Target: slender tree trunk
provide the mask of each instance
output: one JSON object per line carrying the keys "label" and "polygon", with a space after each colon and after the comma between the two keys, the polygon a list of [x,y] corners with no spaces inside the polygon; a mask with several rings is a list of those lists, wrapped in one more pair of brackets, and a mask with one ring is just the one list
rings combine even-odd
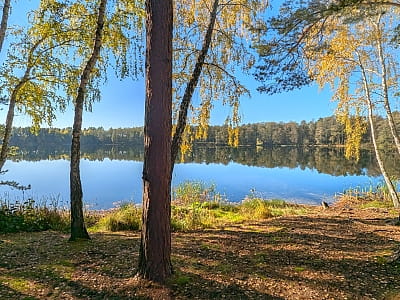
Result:
{"label": "slender tree trunk", "polygon": [[139,277],[158,282],[163,282],[172,274],[171,255],[171,231],[170,227],[171,215],[170,199],[171,195],[171,151],[172,111],[172,37],[173,19],[172,0],[146,0],[146,7],[147,16],[146,23],[146,95],[144,139],[143,194],[143,202],[142,229],[138,270]]}
{"label": "slender tree trunk", "polygon": [[189,81],[185,89],[185,92],[180,105],[177,125],[173,136],[172,145],[172,151],[171,158],[172,162],[171,167],[171,173],[172,175],[175,162],[181,146],[182,140],[182,136],[186,126],[187,122],[188,109],[195,89],[198,83],[207,54],[211,44],[212,35],[215,25],[215,24],[219,2],[219,0],[214,0],[213,6],[212,10],[210,14],[210,18],[206,34],[204,37],[202,48],[198,56],[193,72]]}
{"label": "slender tree trunk", "polygon": [[11,137],[13,122],[16,103],[18,94],[20,90],[29,80],[30,73],[33,66],[32,62],[34,58],[34,54],[36,50],[39,46],[46,38],[46,36],[43,36],[33,44],[31,49],[29,51],[27,58],[27,64],[26,69],[23,76],[13,90],[10,97],[10,101],[6,119],[6,122],[4,134],[1,147],[0,156],[0,174],[7,159],[9,148],[9,142]]}
{"label": "slender tree trunk", "polygon": [[[400,138],[393,117],[389,100],[388,86],[387,79],[387,72],[386,65],[384,57],[384,53],[381,38],[379,37],[377,42],[379,62],[381,66],[381,88],[383,93],[384,107],[386,112],[387,118],[391,133],[395,142],[395,145],[399,154],[400,154]],[[380,20],[381,14],[378,20],[375,24],[376,29],[380,32],[379,22],[380,24]]]}
{"label": "slender tree trunk", "polygon": [[6,35],[6,31],[7,27],[9,14],[10,8],[10,1],[12,0],[4,0],[1,22],[0,27],[0,51],[1,53],[4,41]]}
{"label": "slender tree trunk", "polygon": [[[7,158],[8,151],[9,147],[9,142],[11,135],[13,121],[15,108],[15,100],[16,96],[15,95],[11,97],[7,114],[6,121],[5,130],[3,138],[2,143],[0,154],[0,172],[2,171]],[[1,21],[0,28],[0,52],[1,52],[6,33],[10,7],[10,0],[5,0],[4,2]]]}
{"label": "slender tree trunk", "polygon": [[7,114],[6,118],[6,122],[2,142],[0,154],[0,174],[3,170],[3,168],[8,156],[9,148],[9,143],[11,136],[12,132],[13,122],[17,97],[19,91],[27,81],[31,69],[32,68],[28,67],[25,72],[24,76],[14,89],[11,95]]}
{"label": "slender tree trunk", "polygon": [[372,141],[374,149],[377,162],[383,177],[388,189],[391,199],[395,208],[400,208],[400,201],[395,188],[390,178],[387,173],[380,155],[377,143],[376,138],[375,126],[373,118],[373,104],[371,98],[369,87],[365,71],[361,61],[359,62],[362,72],[364,87],[366,98],[368,110],[368,119],[370,127]]}
{"label": "slender tree trunk", "polygon": [[5,163],[7,159],[9,147],[9,143],[11,135],[12,128],[14,116],[15,106],[16,102],[15,100],[15,96],[11,97],[9,105],[6,119],[6,123],[1,147],[0,158],[0,174],[3,170],[3,168]]}
{"label": "slender tree trunk", "polygon": [[95,40],[92,53],[82,73],[75,103],[75,111],[72,135],[70,170],[70,191],[71,213],[71,241],[78,239],[90,239],[84,223],[83,208],[83,195],[80,174],[80,139],[82,124],[83,107],[87,85],[90,79],[91,74],[99,56],[102,45],[103,30],[107,0],[100,0],[95,36]]}

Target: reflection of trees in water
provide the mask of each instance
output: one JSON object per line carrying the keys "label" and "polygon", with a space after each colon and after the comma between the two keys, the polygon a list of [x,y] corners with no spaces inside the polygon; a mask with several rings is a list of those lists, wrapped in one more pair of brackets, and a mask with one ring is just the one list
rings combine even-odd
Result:
{"label": "reflection of trees in water", "polygon": [[[358,175],[379,176],[380,172],[372,152],[367,150],[363,150],[361,158],[358,162],[347,160],[344,156],[344,148],[302,147],[283,147],[263,148],[259,147],[247,148],[239,148],[235,149],[223,147],[219,148],[205,148],[194,148],[193,153],[188,155],[188,161],[211,163],[222,163],[227,164],[231,161],[245,165],[272,168],[278,167],[299,168],[304,169],[308,168],[317,170],[318,172],[336,176],[347,175]],[[394,154],[386,153],[385,157],[385,161],[389,170],[392,175],[400,177],[399,170],[395,169],[399,161],[396,162]]]}
{"label": "reflection of trees in water", "polygon": [[[374,154],[368,150],[363,150],[360,160],[357,162],[344,159],[344,148],[302,147],[274,147],[270,148],[254,147],[240,147],[238,148],[199,146],[194,148],[192,152],[185,156],[185,162],[208,163],[219,163],[226,164],[233,162],[245,165],[252,166],[272,168],[278,167],[299,168],[304,169],[309,168],[319,172],[336,176],[345,175],[358,175],[379,176],[380,172],[375,160]],[[124,160],[143,161],[143,147],[138,146],[134,147],[130,147],[117,145],[109,146],[86,145],[82,147],[82,158],[90,160],[96,160],[101,161],[107,158],[111,160]],[[33,161],[46,160],[69,159],[69,146],[61,145],[49,148],[43,147],[25,148],[21,148],[18,155],[12,158],[14,160],[24,160]],[[391,175],[400,178],[400,170],[395,167],[400,164],[394,152],[384,152],[384,161]]]}

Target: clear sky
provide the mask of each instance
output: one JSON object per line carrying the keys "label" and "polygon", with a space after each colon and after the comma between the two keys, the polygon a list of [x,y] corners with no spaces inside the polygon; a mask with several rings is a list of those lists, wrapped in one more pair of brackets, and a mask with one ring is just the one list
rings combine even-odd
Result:
{"label": "clear sky", "polygon": [[[251,77],[238,74],[239,78],[251,92],[252,97],[241,99],[242,123],[266,122],[270,121],[279,122],[295,121],[299,122],[303,120],[309,121],[334,114],[335,104],[330,101],[331,93],[326,89],[321,92],[317,86],[311,86],[296,91],[270,96],[258,93],[256,89],[260,84]],[[144,123],[144,80],[135,81],[128,79],[121,81],[112,76],[113,72],[110,72],[109,81],[102,87],[102,102],[94,103],[92,112],[85,112],[83,118],[83,127],[89,126],[109,128],[140,126]],[[23,1],[24,4],[14,5],[10,19],[10,24],[21,24],[29,7],[35,7],[36,1]],[[72,104],[64,114],[59,113],[53,127],[68,127],[72,126],[73,119]],[[216,104],[211,116],[211,124],[223,124],[229,110],[225,107]],[[15,119],[14,126],[30,126],[29,118],[19,114]],[[0,122],[4,123],[6,112],[5,106],[0,113]],[[0,58],[4,59],[6,45]]]}

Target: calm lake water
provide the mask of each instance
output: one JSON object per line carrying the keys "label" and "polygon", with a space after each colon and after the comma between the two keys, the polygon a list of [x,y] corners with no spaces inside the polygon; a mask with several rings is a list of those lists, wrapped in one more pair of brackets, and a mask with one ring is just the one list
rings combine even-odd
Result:
{"label": "calm lake water", "polygon": [[[218,192],[225,195],[229,201],[242,201],[252,190],[266,198],[278,198],[299,203],[319,204],[321,200],[332,202],[335,195],[351,187],[364,187],[377,184],[381,180],[374,161],[369,152],[364,152],[361,160],[356,163],[345,160],[341,149],[300,149],[294,148],[258,149],[200,148],[187,157],[187,162],[176,165],[173,177],[173,187],[187,180],[201,181],[207,184],[215,184]],[[141,150],[135,152],[114,148],[98,150],[84,154],[81,163],[81,174],[85,203],[94,209],[111,208],[118,202],[132,201],[136,203],[141,203],[142,173]],[[56,151],[51,154],[36,151],[27,153],[12,161],[8,161],[5,168],[9,170],[1,180],[14,180],[22,184],[32,186],[31,190],[21,192],[4,186],[0,187],[0,193],[13,200],[31,197],[40,201],[51,198],[57,198],[61,204],[67,205],[69,198],[69,162],[62,151]]]}

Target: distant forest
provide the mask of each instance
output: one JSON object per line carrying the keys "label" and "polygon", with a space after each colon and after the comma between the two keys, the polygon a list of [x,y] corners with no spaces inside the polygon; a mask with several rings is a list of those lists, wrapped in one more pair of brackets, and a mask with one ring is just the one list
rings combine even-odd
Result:
{"label": "distant forest", "polygon": [[[338,122],[334,116],[331,116],[308,122],[303,121],[300,123],[293,122],[283,123],[269,122],[241,125],[239,129],[239,146],[280,146],[284,145],[293,146],[309,146],[318,145],[329,146],[344,145],[346,137],[344,131],[343,125]],[[107,129],[91,127],[83,130],[81,138],[82,144],[87,146],[114,145],[143,145],[143,127]],[[29,127],[19,128],[13,128],[13,134],[11,140],[11,144],[22,148],[30,148],[40,145],[69,145],[71,142],[71,128],[41,128],[38,135],[32,134]],[[227,146],[228,136],[227,126],[210,126],[208,132],[207,139],[195,140],[194,144],[208,144],[218,146]],[[378,135],[378,142],[383,147],[392,147],[393,143],[387,123],[385,118],[377,117],[376,124]],[[364,144],[370,143],[369,133],[368,130],[363,139]],[[396,124],[400,124],[400,112],[394,114]]]}

